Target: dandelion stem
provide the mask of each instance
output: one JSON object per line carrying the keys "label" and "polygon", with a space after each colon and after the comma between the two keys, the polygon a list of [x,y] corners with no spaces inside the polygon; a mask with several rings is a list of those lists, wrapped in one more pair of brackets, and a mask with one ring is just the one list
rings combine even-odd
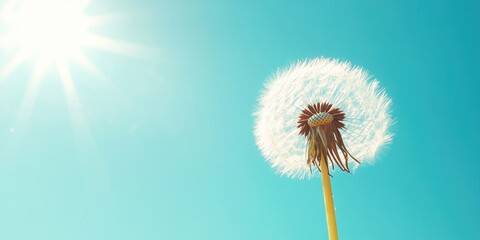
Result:
{"label": "dandelion stem", "polygon": [[321,154],[321,159],[320,164],[323,189],[326,215],[327,224],[328,228],[329,240],[338,240],[337,228],[336,223],[335,212],[333,200],[333,196],[331,186],[328,165],[324,154]]}

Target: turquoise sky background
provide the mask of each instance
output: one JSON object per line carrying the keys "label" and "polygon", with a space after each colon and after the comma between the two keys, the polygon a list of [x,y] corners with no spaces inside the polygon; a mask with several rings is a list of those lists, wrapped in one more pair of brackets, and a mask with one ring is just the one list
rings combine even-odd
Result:
{"label": "turquoise sky background", "polygon": [[[53,70],[43,77],[31,111],[22,107],[32,73],[33,61],[28,61],[0,81],[0,239],[43,239],[47,240],[124,239],[327,239],[321,180],[294,180],[276,175],[260,154],[253,135],[255,104],[266,80],[277,70],[297,60],[323,56],[337,58],[362,66],[375,76],[393,99],[394,142],[382,151],[374,165],[363,165],[354,175],[336,173],[332,180],[340,239],[438,239],[480,239],[480,205],[479,108],[480,5],[478,1],[324,1],[176,1],[94,0],[86,10],[87,15],[122,12],[119,20],[91,31],[96,33],[150,47],[151,53],[140,57],[120,55],[96,49],[85,49],[84,53],[107,75],[103,79],[94,76],[75,64],[70,64],[81,113],[71,118],[60,79]],[[9,62],[15,51],[3,48],[0,58],[0,68]],[[2,35],[6,30],[3,24],[0,28]]]}

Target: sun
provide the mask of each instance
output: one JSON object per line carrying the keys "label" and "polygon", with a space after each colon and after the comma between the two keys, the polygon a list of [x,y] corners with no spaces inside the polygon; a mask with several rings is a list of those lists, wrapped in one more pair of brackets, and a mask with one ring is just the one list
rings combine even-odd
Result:
{"label": "sun", "polygon": [[64,62],[80,51],[82,47],[87,41],[88,19],[83,13],[83,6],[80,4],[74,4],[59,0],[37,1],[32,1],[14,2],[6,9],[4,17],[7,25],[11,30],[9,37],[13,44],[19,47],[30,55],[48,62]]}
{"label": "sun", "polygon": [[45,69],[53,65],[58,67],[67,65],[70,60],[76,61],[81,66],[91,72],[95,67],[84,54],[85,48],[94,48],[122,54],[135,55],[143,48],[139,45],[94,34],[91,29],[113,19],[107,19],[115,14],[108,13],[101,15],[88,15],[84,13],[92,0],[11,0],[4,5],[0,17],[1,22],[6,33],[0,35],[0,48],[17,51],[11,60],[0,68],[0,79],[5,78],[20,65],[27,60],[33,58],[38,69]]}
{"label": "sun", "polygon": [[26,129],[25,125],[28,120],[33,107],[38,90],[47,71],[52,70],[56,71],[62,84],[74,128],[80,133],[87,132],[80,110],[80,99],[77,95],[74,82],[74,76],[70,70],[72,64],[76,64],[95,77],[94,79],[100,79],[104,82],[108,80],[110,87],[115,85],[108,79],[108,75],[102,72],[89,58],[86,53],[88,49],[96,49],[118,54],[141,57],[151,50],[141,45],[100,35],[92,29],[108,23],[112,23],[125,15],[112,12],[94,15],[85,14],[90,8],[91,0],[10,0],[0,5],[0,48],[3,56],[7,56],[7,62],[0,62],[0,82],[6,79],[20,66],[28,62],[33,62],[31,77],[25,91],[25,95],[20,107],[18,119],[12,128],[16,130],[20,128]]}
{"label": "sun", "polygon": [[24,0],[22,1],[11,1],[6,4],[2,13],[2,19],[9,32],[2,39],[3,45],[9,48],[18,48],[22,55],[35,58],[40,61],[43,61],[49,64],[53,63],[62,64],[68,60],[81,53],[81,49],[89,42],[89,34],[88,30],[92,22],[84,13],[85,8],[88,4],[88,1],[47,0],[40,1],[32,0]]}

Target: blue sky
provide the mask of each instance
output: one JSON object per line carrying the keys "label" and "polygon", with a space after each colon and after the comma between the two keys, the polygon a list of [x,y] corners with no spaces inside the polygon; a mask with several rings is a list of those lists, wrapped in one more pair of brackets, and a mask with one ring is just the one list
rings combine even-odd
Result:
{"label": "blue sky", "polygon": [[[74,111],[70,108],[59,76],[52,70],[43,75],[31,108],[25,107],[34,62],[30,59],[0,80],[0,239],[327,239],[321,180],[294,180],[276,175],[260,154],[253,135],[255,104],[265,82],[275,71],[295,61],[321,56],[337,58],[362,66],[377,78],[393,100],[394,139],[373,165],[361,166],[355,174],[335,174],[332,180],[340,239],[480,239],[480,184],[478,146],[480,108],[478,104],[478,59],[480,55],[480,5],[474,1],[366,1],[355,3],[350,1],[172,1],[93,0],[85,14],[120,13],[118,19],[91,31],[105,36],[139,44],[148,48],[148,54],[133,56],[112,53],[101,49],[87,48],[83,51],[104,74],[102,78],[91,74],[74,63],[69,63],[78,101]],[[6,65],[15,53],[16,49],[2,49],[0,67]],[[1,35],[8,31],[2,22]]]}

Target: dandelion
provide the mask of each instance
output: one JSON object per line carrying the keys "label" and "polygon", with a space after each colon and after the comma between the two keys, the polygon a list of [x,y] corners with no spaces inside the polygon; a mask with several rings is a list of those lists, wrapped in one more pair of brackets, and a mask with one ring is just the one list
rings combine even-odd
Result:
{"label": "dandelion", "polygon": [[333,59],[317,58],[312,60],[297,63],[284,70],[279,71],[267,84],[263,93],[259,100],[259,107],[256,113],[255,134],[258,145],[263,155],[276,171],[293,178],[302,178],[315,176],[317,172],[321,174],[322,178],[329,235],[331,239],[338,239],[337,234],[333,202],[330,181],[331,172],[336,167],[342,171],[349,172],[363,162],[372,162],[380,147],[390,142],[392,135],[389,131],[392,122],[389,110],[391,102],[384,90],[379,87],[377,82],[365,71],[347,62],[343,62]]}

